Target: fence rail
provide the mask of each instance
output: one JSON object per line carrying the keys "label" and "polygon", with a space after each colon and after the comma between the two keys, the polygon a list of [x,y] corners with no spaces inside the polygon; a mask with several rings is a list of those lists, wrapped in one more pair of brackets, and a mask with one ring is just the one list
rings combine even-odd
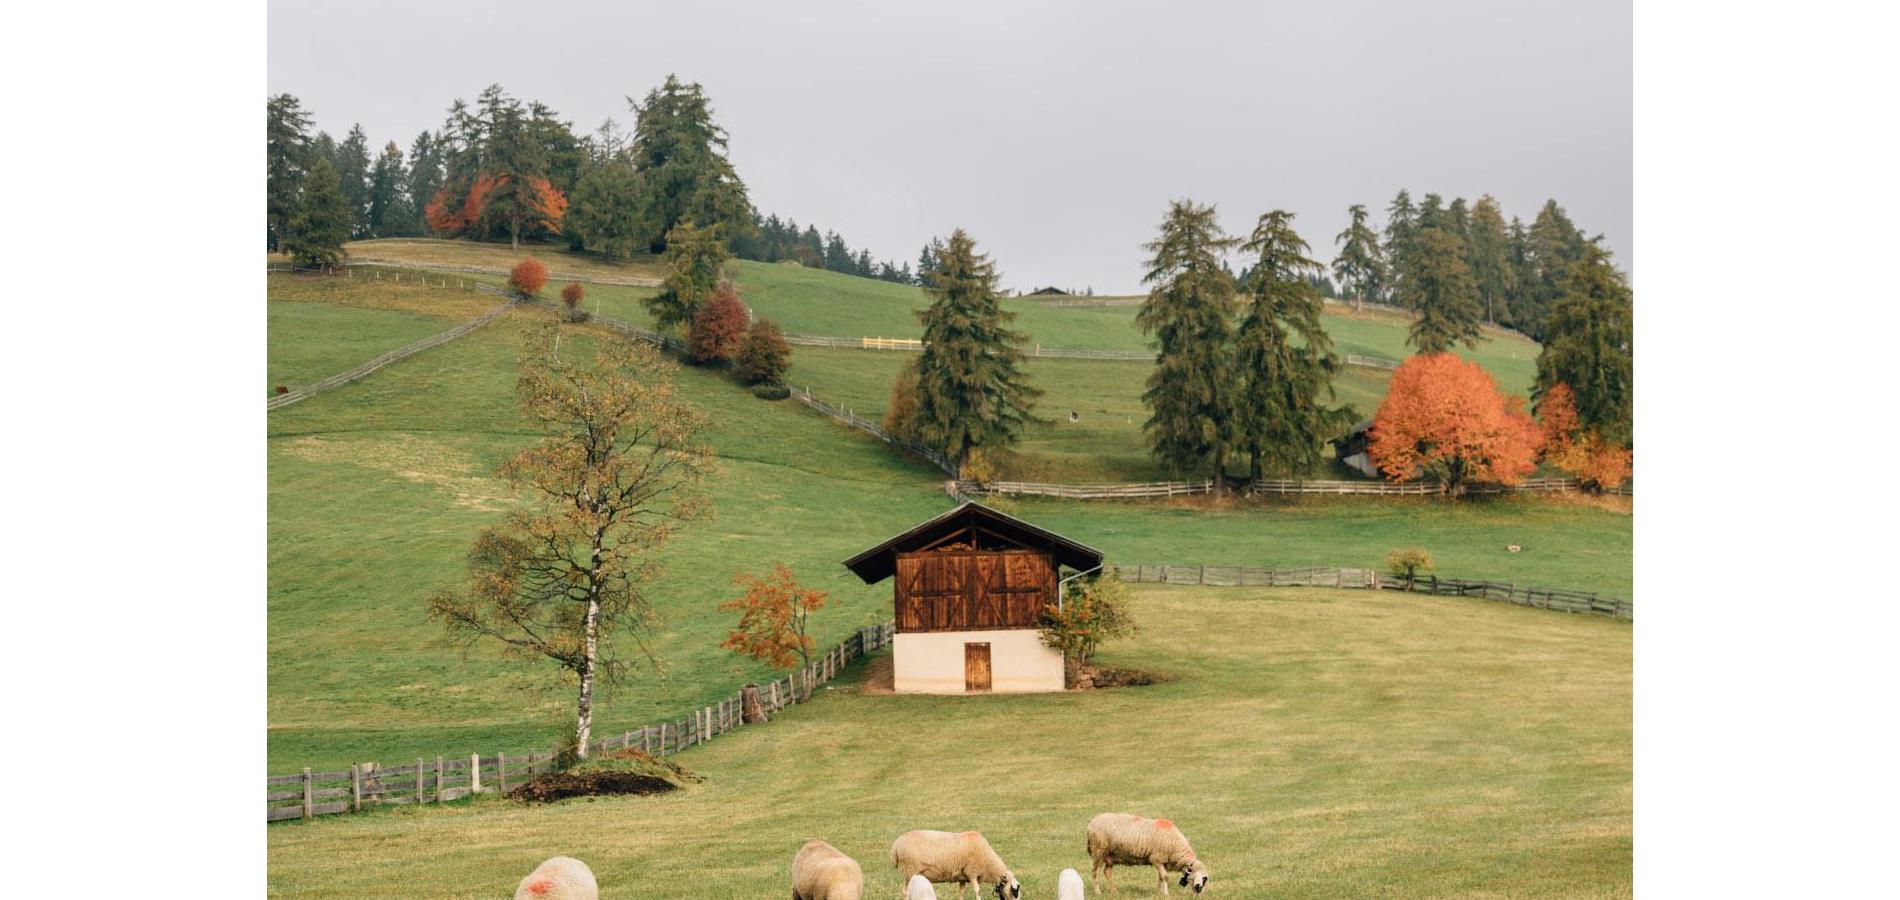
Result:
{"label": "fence rail", "polygon": [[824,414],[838,422],[867,433],[894,446],[907,450],[922,457],[954,477],[957,473],[954,466],[942,455],[928,448],[904,440],[888,432],[879,424],[854,414],[847,408],[828,403],[811,394],[809,390],[792,387],[790,391],[792,397],[807,406]]}
{"label": "fence rail", "polygon": [[[555,752],[423,758],[396,766],[362,763],[341,771],[315,772],[306,767],[301,773],[267,776],[267,822],[357,811],[380,805],[441,803],[488,791],[506,792],[510,785],[554,769]],[[748,685],[713,703],[688,710],[676,718],[616,733],[588,742],[590,754],[636,748],[656,757],[670,755],[713,740],[736,729],[764,721],[781,709],[807,701],[815,690],[830,681],[853,662],[890,643],[895,630],[893,621],[861,628],[804,667],[764,685]],[[748,721],[745,706],[746,688],[756,688],[762,718]]]}
{"label": "fence rail", "polygon": [[1192,565],[1113,565],[1105,567],[1130,583],[1219,586],[1300,586],[1403,591],[1442,596],[1471,597],[1509,602],[1519,605],[1576,613],[1596,614],[1624,620],[1633,620],[1633,606],[1629,600],[1587,591],[1519,585],[1515,583],[1447,578],[1427,574],[1410,577],[1364,568],[1334,567],[1281,568],[1257,566],[1196,564]]}
{"label": "fence rail", "polygon": [[[1114,484],[1058,484],[1002,481],[982,482],[958,481],[956,491],[965,495],[1043,496],[1070,499],[1134,499],[1180,496],[1213,493],[1213,479],[1196,481],[1160,482]],[[1369,480],[1319,480],[1261,479],[1244,484],[1241,489],[1256,494],[1289,495],[1333,495],[1426,496],[1443,494],[1442,485],[1426,482],[1395,483]],[[1580,483],[1568,478],[1527,479],[1515,485],[1482,484],[1468,486],[1467,491],[1474,494],[1530,493],[1572,493],[1582,490]],[[1625,496],[1633,496],[1633,486],[1627,484],[1605,492]]]}
{"label": "fence rail", "polygon": [[[386,366],[465,335],[490,323],[516,305],[518,301],[511,299],[485,313],[452,328],[388,352],[352,369],[286,392],[272,395],[268,398],[267,410],[275,410],[364,377]],[[490,292],[503,293],[489,287]],[[476,285],[481,289],[488,286]]]}
{"label": "fence rail", "polygon": [[[345,264],[352,266],[377,266],[435,270],[508,277],[512,272],[508,268],[380,259],[375,257],[361,257],[353,256]],[[618,279],[550,271],[547,278],[551,281],[576,281],[587,284],[639,287],[658,287],[663,282],[658,278],[632,277]]]}

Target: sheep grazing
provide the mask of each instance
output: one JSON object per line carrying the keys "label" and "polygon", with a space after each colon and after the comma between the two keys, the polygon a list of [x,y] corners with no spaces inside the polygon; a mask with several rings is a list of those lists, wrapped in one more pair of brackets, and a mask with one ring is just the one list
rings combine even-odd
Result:
{"label": "sheep grazing", "polygon": [[1172,821],[1117,813],[1102,813],[1088,824],[1087,849],[1092,861],[1092,879],[1099,894],[1101,874],[1106,873],[1111,892],[1115,890],[1111,867],[1118,865],[1152,865],[1157,871],[1161,894],[1168,895],[1168,871],[1180,872],[1180,886],[1192,888],[1196,895],[1204,891],[1209,879],[1208,870],[1198,859],[1187,839]]}
{"label": "sheep grazing", "polygon": [[930,881],[922,875],[913,875],[909,880],[904,896],[904,900],[938,900],[937,895]]}
{"label": "sheep grazing", "polygon": [[959,883],[958,896],[961,900],[967,887],[973,884],[979,897],[985,883],[991,884],[998,900],[1020,900],[1021,885],[984,837],[976,831],[955,832],[916,830],[901,835],[892,845],[891,854],[894,866],[907,884],[917,874],[934,883]]}
{"label": "sheep grazing", "polygon": [[823,840],[812,840],[803,846],[796,855],[792,865],[792,900],[861,900],[863,889],[863,876],[860,864]]}
{"label": "sheep grazing", "polygon": [[557,856],[546,860],[520,882],[514,895],[515,900],[598,900],[599,893],[595,878],[588,866],[579,860],[562,856]]}
{"label": "sheep grazing", "polygon": [[1086,900],[1086,891],[1084,883],[1077,871],[1073,869],[1064,869],[1060,874],[1058,881],[1057,900]]}

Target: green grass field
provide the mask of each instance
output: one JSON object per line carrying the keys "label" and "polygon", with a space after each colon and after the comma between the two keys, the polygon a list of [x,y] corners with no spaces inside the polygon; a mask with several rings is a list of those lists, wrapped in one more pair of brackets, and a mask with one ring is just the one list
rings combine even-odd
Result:
{"label": "green grass field", "polygon": [[[1473,601],[1367,592],[1297,589],[1143,588],[1134,593],[1140,635],[1107,651],[1104,661],[1173,675],[1164,685],[1051,696],[925,697],[863,694],[856,668],[813,703],[675,758],[706,781],[667,796],[581,800],[532,807],[488,797],[441,808],[397,809],[268,827],[270,893],[286,897],[422,896],[503,898],[540,859],[563,853],[589,862],[606,896],[719,900],[784,895],[790,857],[807,838],[824,837],[864,863],[870,897],[889,897],[899,888],[886,856],[892,838],[910,828],[981,829],[1023,882],[1026,897],[1050,897],[1060,868],[1088,869],[1083,828],[1093,813],[1116,810],[1172,817],[1214,873],[1208,895],[1220,897],[1620,897],[1632,891],[1631,628],[1628,623]],[[1153,874],[1119,869],[1124,896],[1149,896]]]}

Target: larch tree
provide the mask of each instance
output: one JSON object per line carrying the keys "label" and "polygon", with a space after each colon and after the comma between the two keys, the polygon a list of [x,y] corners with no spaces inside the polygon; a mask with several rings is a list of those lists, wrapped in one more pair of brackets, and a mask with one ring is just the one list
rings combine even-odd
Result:
{"label": "larch tree", "polygon": [[1480,197],[1471,210],[1467,241],[1468,261],[1486,321],[1496,323],[1500,312],[1504,310],[1514,286],[1514,271],[1511,260],[1510,239],[1497,201],[1487,193]]}
{"label": "larch tree", "polygon": [[1627,445],[1632,441],[1633,402],[1632,293],[1624,275],[1612,265],[1608,251],[1595,242],[1585,245],[1585,259],[1572,264],[1561,281],[1547,320],[1545,339],[1537,361],[1536,396],[1540,409],[1551,386],[1563,384],[1574,394],[1576,412],[1582,426],[1612,443]]}
{"label": "larch tree", "polygon": [[302,195],[287,227],[286,249],[298,265],[316,268],[335,267],[342,262],[344,255],[343,245],[349,240],[354,219],[341,190],[334,170],[328,160],[319,157],[314,160],[304,178]]}
{"label": "larch tree", "polygon": [[311,162],[312,153],[308,133],[310,118],[296,97],[286,93],[270,97],[267,102],[267,247],[274,252],[286,252],[291,219],[297,211],[304,177]]}
{"label": "larch tree", "polygon": [[664,259],[667,273],[659,293],[647,298],[643,302],[658,325],[663,328],[683,325],[691,321],[699,306],[720,285],[724,265],[729,257],[725,244],[719,237],[717,227],[699,227],[689,222],[683,222],[672,229],[667,238]]}
{"label": "larch tree", "polygon": [[[780,670],[801,666],[808,670],[811,665],[810,653],[816,644],[809,633],[809,616],[824,607],[828,595],[824,591],[800,586],[789,568],[781,563],[775,565],[771,573],[764,577],[742,572],[734,576],[733,583],[745,589],[740,597],[721,603],[719,609],[740,614],[739,620],[719,646]],[[802,694],[808,699],[810,684],[806,682]]]}
{"label": "larch tree", "polygon": [[1183,200],[1173,202],[1155,240],[1143,245],[1151,254],[1143,282],[1151,287],[1137,315],[1137,324],[1153,339],[1158,355],[1142,396],[1151,413],[1144,426],[1153,455],[1178,473],[1212,462],[1216,494],[1225,494],[1226,458],[1234,436],[1235,370],[1232,344],[1235,286],[1221,256],[1236,244],[1218,225],[1215,208]]}
{"label": "larch tree", "polygon": [[1383,270],[1378,235],[1367,223],[1368,212],[1363,204],[1354,204],[1349,207],[1350,225],[1336,236],[1335,243],[1340,249],[1332,264],[1340,289],[1354,300],[1356,309],[1367,298],[1378,298],[1381,286]]}
{"label": "larch tree", "polygon": [[1017,314],[1003,310],[994,262],[976,250],[974,239],[958,228],[945,243],[924,289],[932,303],[917,315],[923,327],[922,352],[916,360],[915,433],[919,441],[943,454],[960,473],[975,449],[1002,450],[1014,445],[1031,416],[1033,402],[1042,392],[1030,385],[1022,368],[1024,335],[1008,327]]}
{"label": "larch tree", "polygon": [[499,474],[530,502],[478,536],[468,558],[468,578],[464,586],[439,591],[429,600],[429,616],[464,643],[493,642],[514,658],[550,660],[573,678],[577,688],[574,740],[579,756],[587,756],[598,689],[621,679],[629,668],[617,649],[623,637],[641,645],[654,614],[645,587],[660,572],[656,555],[683,526],[711,512],[700,484],[713,467],[710,451],[699,442],[706,418],[675,394],[671,366],[646,344],[606,339],[554,349],[560,326],[550,322],[531,337],[523,357],[517,391],[524,411],[541,429],[542,440],[503,463]]}
{"label": "larch tree", "polygon": [[1306,256],[1311,249],[1292,227],[1293,212],[1276,210],[1263,214],[1241,251],[1253,259],[1248,280],[1242,285],[1242,316],[1235,335],[1235,363],[1240,382],[1235,408],[1240,443],[1250,456],[1250,478],[1257,479],[1268,473],[1303,475],[1320,462],[1324,444],[1351,413],[1328,408],[1324,401],[1333,398],[1332,381],[1338,362],[1321,322],[1322,294],[1310,277],[1322,264]]}
{"label": "larch tree", "polygon": [[1534,471],[1542,437],[1539,427],[1523,409],[1521,398],[1504,396],[1484,367],[1449,353],[1410,356],[1395,372],[1369,432],[1368,456],[1394,482],[1426,475],[1435,478],[1449,496],[1460,496],[1474,480],[1513,484]]}
{"label": "larch tree", "polygon": [[1420,228],[1411,238],[1402,290],[1403,305],[1417,312],[1407,340],[1421,354],[1441,354],[1461,342],[1471,349],[1482,339],[1481,326],[1482,310],[1478,303],[1475,284],[1465,261],[1463,243],[1455,235],[1435,227]]}

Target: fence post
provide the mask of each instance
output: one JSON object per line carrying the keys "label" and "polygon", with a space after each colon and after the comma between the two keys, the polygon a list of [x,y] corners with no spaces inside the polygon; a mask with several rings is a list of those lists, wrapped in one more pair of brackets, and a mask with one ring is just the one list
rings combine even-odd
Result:
{"label": "fence post", "polygon": [[443,802],[445,790],[443,782],[444,780],[444,758],[439,755],[436,762],[435,783],[435,802],[439,803]]}
{"label": "fence post", "polygon": [[302,803],[301,816],[306,819],[313,817],[313,785],[312,768],[304,767],[302,771]]}
{"label": "fence post", "polygon": [[499,753],[496,755],[497,763],[497,788],[499,793],[506,795],[507,791],[505,764],[505,753]]}
{"label": "fence post", "polygon": [[415,762],[416,763],[415,786],[415,800],[418,806],[425,802],[424,783],[425,779],[424,772],[424,758],[417,758]]}
{"label": "fence post", "polygon": [[470,790],[472,794],[481,792],[479,753],[472,753],[470,759]]}
{"label": "fence post", "polygon": [[352,794],[351,807],[352,812],[360,811],[362,795],[362,781],[360,764],[352,764],[351,769]]}

